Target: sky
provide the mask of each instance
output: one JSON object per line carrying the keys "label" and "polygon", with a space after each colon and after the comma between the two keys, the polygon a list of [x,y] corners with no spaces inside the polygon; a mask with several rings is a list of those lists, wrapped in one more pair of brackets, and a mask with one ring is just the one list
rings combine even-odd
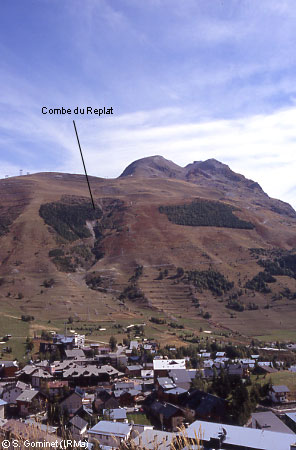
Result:
{"label": "sky", "polygon": [[[50,171],[84,173],[73,126],[73,118],[76,123],[88,173],[100,177],[117,177],[129,163],[140,158],[159,154],[183,166],[195,161],[215,158],[229,165],[231,169],[258,182],[268,195],[289,202],[296,208],[296,52],[296,9],[294,0],[40,0],[0,0],[0,178],[30,172]],[[84,115],[45,115],[40,111],[44,108],[91,108],[112,107],[115,114],[106,116]]]}

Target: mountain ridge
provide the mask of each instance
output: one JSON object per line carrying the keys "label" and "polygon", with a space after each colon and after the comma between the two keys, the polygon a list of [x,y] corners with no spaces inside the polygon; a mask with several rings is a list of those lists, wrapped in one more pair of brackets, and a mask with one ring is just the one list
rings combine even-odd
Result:
{"label": "mountain ridge", "polygon": [[195,161],[182,167],[169,160],[159,155],[142,158],[133,162],[127,166],[118,178],[132,177],[151,178],[160,177],[181,180],[207,187],[216,187],[226,191],[235,189],[239,184],[244,190],[244,194],[248,197],[255,196],[262,201],[268,202],[270,208],[284,215],[296,218],[296,213],[290,204],[281,200],[271,198],[266,194],[258,183],[232,171],[229,166],[213,158],[203,161]]}
{"label": "mountain ridge", "polygon": [[[81,319],[102,320],[101,316],[113,321],[138,319],[143,315],[147,321],[153,312],[168,317],[177,317],[181,314],[189,320],[203,321],[206,326],[223,327],[249,335],[258,335],[258,323],[255,327],[255,312],[261,321],[260,330],[282,329],[280,324],[285,316],[285,328],[294,330],[296,307],[293,297],[296,287],[293,271],[284,269],[282,264],[293,264],[296,245],[296,227],[295,210],[279,200],[270,199],[255,183],[234,172],[224,164],[214,160],[204,162],[196,161],[183,168],[191,176],[186,179],[175,164],[160,157],[149,159],[149,171],[152,164],[152,176],[123,176],[113,179],[91,177],[90,182],[98,215],[93,216],[90,209],[91,204],[85,176],[50,172],[0,180],[0,223],[4,220],[4,231],[0,237],[0,311],[5,317],[31,315],[44,326],[44,311],[55,324],[72,315]],[[277,275],[273,277],[257,264],[260,258]],[[212,316],[211,322],[203,318],[206,311]],[[146,170],[147,159],[141,162],[141,170]],[[239,308],[234,319],[233,308]],[[168,268],[168,275],[159,273]],[[177,276],[183,269],[184,277]],[[172,172],[175,176],[162,176]],[[200,214],[206,217],[200,222]]]}

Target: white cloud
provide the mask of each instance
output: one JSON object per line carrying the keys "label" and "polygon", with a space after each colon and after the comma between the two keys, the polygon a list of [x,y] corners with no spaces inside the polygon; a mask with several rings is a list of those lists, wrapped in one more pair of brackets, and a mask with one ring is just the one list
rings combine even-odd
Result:
{"label": "white cloud", "polygon": [[[269,115],[258,115],[240,119],[184,123],[176,121],[175,111],[167,111],[167,124],[158,125],[157,117],[162,117],[163,111],[140,112],[116,118],[105,125],[107,118],[100,122],[92,120],[83,122],[79,132],[87,166],[91,175],[116,177],[132,161],[143,157],[159,154],[183,166],[195,160],[214,158],[230,164],[231,168],[260,183],[265,191],[271,196],[292,201],[295,207],[296,203],[288,192],[294,185],[294,176],[296,169],[296,134],[295,129],[296,107],[278,111]],[[77,171],[77,150],[74,146],[71,151],[73,159],[67,160],[73,171]],[[67,166],[63,165],[63,170],[67,171]]]}

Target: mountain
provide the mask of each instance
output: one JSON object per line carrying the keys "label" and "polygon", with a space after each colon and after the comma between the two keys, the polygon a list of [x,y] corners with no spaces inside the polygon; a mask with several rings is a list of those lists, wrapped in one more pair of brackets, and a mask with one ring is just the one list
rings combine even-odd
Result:
{"label": "mountain", "polygon": [[[30,326],[31,332],[42,329],[61,329],[65,320],[71,315],[77,321],[76,328],[84,329],[99,322],[108,327],[146,322],[147,335],[157,336],[165,342],[179,342],[183,339],[173,326],[183,326],[196,336],[203,327],[221,336],[260,337],[264,338],[284,337],[293,339],[296,314],[296,213],[290,205],[269,197],[257,183],[235,173],[226,165],[216,160],[196,161],[182,168],[158,155],[136,161],[128,166],[119,178],[113,180],[89,177],[96,206],[93,210],[84,176],[59,173],[42,173],[0,180],[0,310],[5,321],[14,321],[22,315],[35,317]],[[172,326],[150,323],[150,317],[160,317]]]}
{"label": "mountain", "polygon": [[133,162],[128,166],[126,168],[120,176],[121,177],[133,176],[145,178],[158,177],[166,178],[183,179],[185,178],[185,171],[183,168],[159,155],[143,158]]}
{"label": "mountain", "polygon": [[296,214],[293,208],[288,204],[279,200],[271,199],[262,189],[258,183],[248,179],[242,175],[234,172],[226,165],[214,159],[210,159],[205,161],[194,161],[183,168],[168,160],[158,155],[145,158],[135,161],[128,166],[120,176],[120,178],[130,176],[144,178],[162,177],[163,178],[172,178],[178,180],[184,180],[211,189],[215,188],[221,191],[221,194],[227,198],[233,198],[237,196],[239,191],[240,197],[246,199],[255,206],[265,206],[278,213],[296,218]]}

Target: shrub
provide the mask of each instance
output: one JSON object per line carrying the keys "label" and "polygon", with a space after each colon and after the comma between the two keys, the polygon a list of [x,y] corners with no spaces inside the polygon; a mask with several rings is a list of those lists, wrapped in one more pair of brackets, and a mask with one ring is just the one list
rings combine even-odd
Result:
{"label": "shrub", "polygon": [[276,281],[276,279],[267,272],[260,272],[252,279],[247,281],[245,285],[246,288],[257,291],[258,292],[266,293],[270,293],[271,289],[268,287],[266,283],[272,283]]}
{"label": "shrub", "polygon": [[22,315],[21,318],[22,321],[29,322],[34,320],[35,319],[34,316],[28,315]]}
{"label": "shrub", "polygon": [[158,317],[150,317],[150,322],[158,324],[166,324],[166,320],[157,318]]}
{"label": "shrub", "polygon": [[94,220],[100,218],[102,215],[102,211],[98,209],[94,210],[90,202],[85,201],[77,204],[70,204],[59,202],[48,203],[40,206],[39,213],[47,225],[51,226],[60,236],[69,241],[74,241],[77,239],[90,237],[91,233],[85,225],[87,220]]}
{"label": "shrub", "polygon": [[73,263],[71,257],[67,256],[63,257],[55,257],[53,260],[58,269],[59,270],[63,272],[75,272],[76,268],[76,267]]}
{"label": "shrub", "polygon": [[54,284],[55,282],[53,278],[46,280],[43,281],[43,286],[46,288],[51,288]]}
{"label": "shrub", "polygon": [[102,279],[100,275],[90,274],[89,273],[86,277],[86,283],[90,288],[94,290],[98,290],[102,285],[103,280]]}
{"label": "shrub", "polygon": [[237,211],[237,209],[227,204],[208,200],[197,199],[190,204],[163,206],[159,206],[159,212],[166,214],[169,220],[174,223],[179,225],[194,226],[210,226],[245,229],[253,229],[254,225],[251,223],[240,219],[232,213],[233,211]]}
{"label": "shrub", "polygon": [[51,257],[55,257],[64,256],[64,251],[61,249],[58,248],[50,250],[48,254],[50,258]]}
{"label": "shrub", "polygon": [[224,276],[224,275],[219,272],[210,269],[203,271],[188,271],[186,272],[183,280],[193,284],[201,293],[203,289],[210,290],[214,294],[220,296],[225,292],[226,292],[233,288],[234,284],[233,282],[229,282]]}

